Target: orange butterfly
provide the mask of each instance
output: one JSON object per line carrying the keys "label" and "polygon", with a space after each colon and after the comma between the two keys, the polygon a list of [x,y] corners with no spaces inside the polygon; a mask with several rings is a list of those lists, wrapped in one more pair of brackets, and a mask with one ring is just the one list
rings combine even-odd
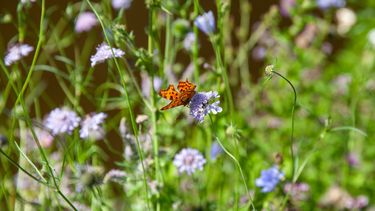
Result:
{"label": "orange butterfly", "polygon": [[167,89],[159,91],[159,95],[162,97],[171,101],[169,104],[161,108],[161,110],[165,110],[182,105],[186,106],[190,101],[191,99],[195,94],[195,89],[196,85],[195,85],[187,80],[185,82],[183,81],[179,81],[179,83],[177,87],[179,91],[176,91],[174,85],[170,84]]}

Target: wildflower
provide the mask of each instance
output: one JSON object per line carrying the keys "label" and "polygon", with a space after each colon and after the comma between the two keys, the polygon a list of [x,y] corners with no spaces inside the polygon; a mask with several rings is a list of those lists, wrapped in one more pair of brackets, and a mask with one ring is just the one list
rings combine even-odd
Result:
{"label": "wildflower", "polygon": [[193,49],[192,48],[194,44],[196,39],[195,38],[195,34],[192,32],[188,32],[190,33],[187,33],[183,41],[183,45],[185,50],[189,51]]}
{"label": "wildflower", "polygon": [[346,3],[345,0],[317,0],[316,2],[318,7],[323,10],[328,9],[334,7],[338,8],[343,7],[344,7]]}
{"label": "wildflower", "polygon": [[110,181],[120,183],[125,179],[126,175],[127,174],[123,171],[115,169],[110,170],[104,177],[103,182],[104,183],[108,183]]}
{"label": "wildflower", "polygon": [[346,157],[346,160],[350,167],[355,167],[359,165],[359,157],[357,153],[351,152],[353,153],[349,153]]}
{"label": "wildflower", "polygon": [[99,23],[98,22],[94,13],[90,12],[84,12],[78,15],[75,26],[75,30],[77,33],[86,32],[84,31],[89,31],[95,26]]}
{"label": "wildflower", "polygon": [[343,35],[347,33],[352,27],[355,24],[356,20],[356,14],[351,10],[347,8],[340,8],[336,13],[336,17],[338,25],[337,26],[337,32],[341,35]]}
{"label": "wildflower", "polygon": [[77,178],[78,180],[76,184],[76,192],[81,192],[85,190],[87,188],[91,188],[102,183],[102,181],[104,170],[102,167],[96,166],[84,165],[80,165],[76,168],[78,169],[78,173]]}
{"label": "wildflower", "polygon": [[107,44],[103,43],[96,48],[97,51],[96,54],[91,56],[90,61],[91,61],[91,65],[93,68],[96,64],[101,63],[110,58],[117,57],[121,57],[126,53],[120,49],[112,48],[113,52],[113,55],[111,49]]}
{"label": "wildflower", "polygon": [[336,77],[333,82],[334,85],[336,90],[335,90],[338,95],[342,95],[346,94],[349,90],[352,79],[351,75],[347,74],[341,74]]}
{"label": "wildflower", "polygon": [[140,124],[144,122],[148,119],[148,116],[146,115],[137,115],[136,119],[136,123],[139,124]]}
{"label": "wildflower", "polygon": [[93,113],[94,114],[87,115],[85,119],[81,122],[80,137],[84,139],[91,138],[97,140],[101,139],[103,137],[104,133],[104,129],[99,125],[102,124],[104,120],[107,116],[105,113],[101,113],[97,114]]}
{"label": "wildflower", "polygon": [[112,0],[112,7],[117,10],[123,9],[127,9],[131,6],[132,0]]}
{"label": "wildflower", "polygon": [[[218,93],[215,91],[212,91],[208,92],[200,92],[194,95],[191,100],[189,106],[190,104],[190,115],[200,123],[204,121],[204,117],[210,113],[216,114],[221,112],[223,110],[222,109],[219,105],[220,101],[216,101],[215,100],[215,99],[220,97]],[[215,102],[211,103],[211,101],[215,101]]]}
{"label": "wildflower", "polygon": [[274,65],[267,65],[265,68],[265,74],[269,76],[271,76],[274,70]]}
{"label": "wildflower", "polygon": [[290,195],[292,199],[297,201],[301,201],[307,198],[307,193],[309,192],[310,188],[308,184],[304,183],[286,183],[284,187],[284,192]]}
{"label": "wildflower", "polygon": [[72,131],[79,125],[80,119],[75,112],[70,110],[70,109],[63,107],[65,108],[57,108],[51,111],[51,112],[46,119],[44,123],[45,127],[51,130],[52,134],[55,135],[66,133],[71,134]]}
{"label": "wildflower", "polygon": [[359,197],[354,197],[345,190],[337,186],[331,186],[327,191],[322,197],[320,200],[319,204],[324,207],[333,207],[340,210],[348,209],[349,210],[357,210],[362,209],[368,205],[368,197],[363,195],[357,196]]}
{"label": "wildflower", "polygon": [[367,36],[368,40],[373,47],[375,47],[375,28],[369,31]]}
{"label": "wildflower", "polygon": [[185,172],[189,175],[193,174],[198,168],[198,170],[202,170],[204,165],[206,161],[202,155],[198,150],[190,148],[184,148],[186,149],[182,149],[179,153],[175,155],[173,163],[178,169],[178,172],[181,173]]}
{"label": "wildflower", "polygon": [[313,24],[307,24],[303,30],[297,37],[295,40],[297,46],[301,48],[308,48],[314,40],[319,31],[317,25]]}
{"label": "wildflower", "polygon": [[261,177],[257,179],[256,180],[255,182],[256,186],[262,188],[261,192],[267,193],[265,192],[271,192],[276,186],[279,182],[284,176],[285,175],[281,172],[279,170],[276,166],[274,166],[270,168],[261,172]]}
{"label": "wildflower", "polygon": [[20,44],[16,44],[9,48],[6,55],[4,59],[4,62],[6,66],[9,66],[22,58],[28,55],[34,48],[31,46],[27,44],[23,44],[19,43]]}
{"label": "wildflower", "polygon": [[215,160],[216,159],[218,155],[222,154],[224,151],[220,145],[216,140],[211,146],[210,153],[212,161],[213,160]]}
{"label": "wildflower", "polygon": [[252,56],[254,59],[255,60],[259,61],[264,59],[266,57],[267,51],[265,47],[261,46],[259,46],[255,47],[252,51]]}
{"label": "wildflower", "polygon": [[35,0],[21,0],[21,3],[24,4],[29,3],[33,3],[37,1]]}
{"label": "wildflower", "polygon": [[199,16],[195,19],[194,24],[202,31],[207,35],[208,35],[212,34],[215,30],[215,19],[213,14],[212,11],[209,11],[209,12],[202,14],[204,15]]}

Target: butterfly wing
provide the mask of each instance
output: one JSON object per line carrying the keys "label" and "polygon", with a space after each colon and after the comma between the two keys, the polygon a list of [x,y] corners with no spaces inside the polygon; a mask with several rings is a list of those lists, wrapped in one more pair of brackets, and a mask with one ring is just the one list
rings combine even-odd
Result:
{"label": "butterfly wing", "polygon": [[169,85],[167,89],[163,90],[160,90],[159,95],[164,98],[169,100],[173,100],[171,101],[178,99],[179,94],[175,89],[173,85]]}
{"label": "butterfly wing", "polygon": [[177,87],[180,92],[182,93],[188,91],[194,91],[194,90],[196,86],[196,84],[195,86],[192,82],[191,84],[188,80],[184,81],[179,81],[179,83]]}
{"label": "butterfly wing", "polygon": [[183,104],[178,98],[177,100],[173,100],[167,105],[161,108],[161,110],[164,110],[171,109],[171,108],[183,105]]}

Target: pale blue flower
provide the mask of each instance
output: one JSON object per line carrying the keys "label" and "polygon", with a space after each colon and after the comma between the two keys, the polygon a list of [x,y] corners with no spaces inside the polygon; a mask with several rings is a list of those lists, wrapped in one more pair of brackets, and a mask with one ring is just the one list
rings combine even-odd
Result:
{"label": "pale blue flower", "polygon": [[6,55],[4,59],[4,62],[6,66],[9,66],[14,63],[26,56],[34,49],[33,47],[27,44],[24,44],[18,43],[9,48]]}
{"label": "pale blue flower", "polygon": [[220,101],[215,101],[216,99],[220,97],[220,95],[215,91],[211,91],[209,92],[200,92],[194,95],[191,100],[189,106],[190,104],[190,115],[200,123],[203,122],[205,116],[211,113],[214,114],[221,113],[222,109],[219,105]]}
{"label": "pale blue flower", "polygon": [[132,0],[112,0],[112,7],[117,10],[123,9],[127,9],[131,6]]}
{"label": "pale blue flower", "polygon": [[98,46],[96,50],[97,50],[96,54],[91,56],[90,61],[91,61],[91,65],[93,68],[96,64],[101,63],[110,58],[117,57],[121,57],[126,53],[120,49],[112,48],[113,52],[113,55],[110,47],[106,43],[102,43],[102,44]]}
{"label": "pale blue flower", "polygon": [[96,140],[102,139],[104,135],[104,130],[102,126],[101,125],[104,121],[104,119],[108,116],[104,113],[99,113],[97,114],[94,113],[87,115],[83,121],[81,122],[80,137],[81,138],[85,139],[90,138]]}
{"label": "pale blue flower", "polygon": [[187,33],[183,41],[183,45],[185,49],[185,50],[190,51],[192,48],[194,44],[196,39],[195,38],[195,34],[192,32],[188,32],[190,33]]}
{"label": "pale blue flower", "polygon": [[318,7],[324,10],[327,9],[334,7],[338,8],[343,7],[344,7],[346,3],[345,0],[318,0],[316,1],[318,6]]}
{"label": "pale blue flower", "polygon": [[186,172],[189,176],[197,170],[202,170],[204,165],[206,162],[205,158],[203,156],[198,150],[190,148],[184,148],[186,149],[182,149],[179,153],[175,155],[173,163],[178,169],[178,172],[181,173]]}
{"label": "pale blue flower", "polygon": [[224,152],[223,148],[220,145],[216,140],[211,146],[210,153],[212,161],[213,159],[214,161],[217,157],[219,155]]}
{"label": "pale blue flower", "polygon": [[90,31],[93,27],[97,25],[98,23],[97,19],[94,13],[90,12],[84,12],[80,14],[79,14],[76,21],[75,26],[75,31],[78,33]]}
{"label": "pale blue flower", "polygon": [[208,35],[212,34],[215,30],[215,19],[213,14],[212,11],[209,11],[209,12],[202,14],[204,15],[199,16],[195,19],[194,24],[202,31],[206,34]]}
{"label": "pale blue flower", "polygon": [[274,166],[270,168],[261,172],[261,176],[258,178],[257,178],[255,182],[256,186],[262,188],[261,191],[262,192],[266,193],[267,192],[271,192],[276,186],[279,182],[284,176],[285,175],[281,172],[279,170],[276,166]]}
{"label": "pale blue flower", "polygon": [[63,108],[57,108],[51,111],[44,123],[45,127],[49,129],[53,135],[56,135],[66,133],[71,134],[73,130],[77,127],[78,127],[80,120],[81,120],[75,112],[65,107]]}

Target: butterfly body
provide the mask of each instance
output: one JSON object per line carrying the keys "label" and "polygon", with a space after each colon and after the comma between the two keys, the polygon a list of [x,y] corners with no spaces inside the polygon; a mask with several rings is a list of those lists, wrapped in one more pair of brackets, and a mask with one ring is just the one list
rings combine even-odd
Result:
{"label": "butterfly body", "polygon": [[178,91],[175,89],[174,85],[169,85],[167,89],[159,91],[159,95],[162,97],[171,101],[169,104],[161,108],[161,110],[165,110],[182,105],[187,106],[191,99],[195,94],[195,88],[197,86],[187,80],[185,82],[183,81],[179,81],[179,83],[177,87]]}

